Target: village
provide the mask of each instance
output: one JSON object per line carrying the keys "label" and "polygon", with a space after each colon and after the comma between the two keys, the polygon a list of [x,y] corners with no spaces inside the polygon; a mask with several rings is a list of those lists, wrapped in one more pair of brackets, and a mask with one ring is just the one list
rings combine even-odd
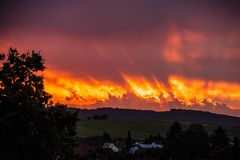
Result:
{"label": "village", "polygon": [[[159,156],[163,149],[164,145],[162,141],[163,140],[160,135],[156,136],[151,136],[143,141],[138,141],[132,140],[129,130],[127,138],[126,139],[122,138],[120,138],[110,139],[110,138],[109,134],[105,133],[104,132],[102,136],[97,136],[89,138],[83,139],[79,139],[79,141],[77,145],[74,149],[74,153],[79,157],[85,159],[91,159],[94,157],[101,159],[105,156],[108,160],[110,156],[119,157],[126,159],[130,157],[133,159],[146,158],[146,156],[151,155],[149,158],[154,158],[154,155],[159,154],[155,158]],[[152,153],[156,153],[157,154],[152,154]],[[160,138],[162,139],[157,139]]]}
{"label": "village", "polygon": [[116,160],[146,160],[177,159],[187,157],[190,159],[194,157],[197,158],[208,159],[209,156],[216,157],[219,159],[224,159],[230,156],[230,159],[234,159],[239,152],[239,141],[237,137],[228,137],[225,130],[220,126],[215,129],[212,134],[208,134],[208,133],[202,124],[191,123],[187,129],[183,128],[181,123],[176,121],[172,123],[167,132],[166,135],[154,134],[156,135],[151,134],[143,139],[137,139],[132,135],[134,135],[131,130],[128,130],[125,137],[111,137],[110,133],[103,132],[103,134],[84,138],[78,138],[75,146],[73,149],[74,153],[78,160],[96,160],[100,159],[109,160],[113,159]]}

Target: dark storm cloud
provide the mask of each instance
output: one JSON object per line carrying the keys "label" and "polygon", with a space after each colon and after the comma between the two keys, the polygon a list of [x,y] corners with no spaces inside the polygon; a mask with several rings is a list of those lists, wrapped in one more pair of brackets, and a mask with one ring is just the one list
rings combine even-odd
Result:
{"label": "dark storm cloud", "polygon": [[[166,29],[168,23],[175,23],[179,25],[179,27],[191,27],[195,29],[202,29],[212,31],[224,31],[239,28],[239,21],[235,20],[239,17],[239,1],[229,0],[198,0],[194,1],[190,0],[163,0],[154,0],[150,1],[144,0],[135,0],[131,1],[125,0],[121,1],[111,0],[96,1],[72,0],[68,1],[64,0],[54,0],[50,1],[42,0],[38,0],[34,1],[30,0],[3,0],[1,3],[1,27],[13,29],[17,26],[23,26],[27,28],[41,27],[49,29],[59,30],[64,32],[86,36],[115,36],[116,34],[119,36],[123,34],[129,33],[136,36],[140,33],[151,32],[151,29],[161,28]],[[165,29],[160,31],[164,33]]]}
{"label": "dark storm cloud", "polygon": [[[239,69],[240,54],[239,50],[240,38],[235,38],[240,36],[240,21],[238,20],[240,16],[240,2],[236,0],[164,0],[124,0],[120,1],[110,0],[97,1],[75,0],[53,0],[49,1],[43,0],[2,0],[0,14],[0,34],[3,38],[1,42],[5,40],[11,42],[15,41],[25,44],[27,49],[38,45],[38,48],[44,51],[47,60],[51,65],[63,70],[69,71],[82,76],[87,75],[100,79],[108,79],[116,81],[122,80],[120,73],[142,75],[148,77],[155,76],[160,79],[166,81],[167,77],[172,74],[177,74],[187,77],[221,81],[222,80],[240,82]],[[188,62],[180,63],[175,63],[169,62],[164,59],[163,52],[161,45],[165,43],[172,31],[172,26],[176,27],[180,34],[184,30],[200,33],[207,36],[208,41],[196,43],[202,46],[198,58],[194,60],[190,58],[193,50],[199,46],[187,47],[193,44],[181,43],[181,49],[175,49],[183,54],[183,59]],[[237,35],[232,42],[224,42],[228,39],[232,39],[230,35]],[[228,52],[222,52],[227,48],[233,48]],[[70,40],[75,42],[71,44],[67,44]],[[227,54],[231,58],[226,58]]]}

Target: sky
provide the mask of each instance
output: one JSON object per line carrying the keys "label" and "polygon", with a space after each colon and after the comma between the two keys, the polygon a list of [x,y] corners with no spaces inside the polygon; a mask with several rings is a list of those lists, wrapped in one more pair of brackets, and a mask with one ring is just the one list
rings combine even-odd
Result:
{"label": "sky", "polygon": [[240,2],[235,0],[120,0],[38,0],[0,0],[0,51],[7,54],[9,47],[15,48],[24,53],[34,50],[40,51],[44,58],[47,69],[43,74],[45,81],[45,89],[53,95],[53,101],[63,103],[73,107],[86,108],[111,107],[162,111],[174,108],[193,109],[240,116]]}

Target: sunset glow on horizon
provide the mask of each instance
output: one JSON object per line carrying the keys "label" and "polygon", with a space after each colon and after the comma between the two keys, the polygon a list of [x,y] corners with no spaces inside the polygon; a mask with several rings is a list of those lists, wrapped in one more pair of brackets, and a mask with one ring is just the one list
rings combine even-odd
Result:
{"label": "sunset glow on horizon", "polygon": [[[221,103],[225,104],[228,103],[230,108],[235,109],[239,109],[238,103],[240,99],[240,84],[223,82],[218,82],[199,80],[191,80],[175,76],[170,76],[166,85],[153,77],[150,81],[141,76],[131,76],[123,74],[122,75],[124,82],[123,84],[119,84],[108,81],[99,81],[92,78],[84,79],[76,78],[65,73],[47,70],[43,74],[45,78],[45,87],[48,92],[53,95],[53,101],[81,108],[97,108],[99,103],[103,103],[103,107],[108,107],[113,104],[109,103],[113,97],[120,100],[126,95],[130,93],[139,98],[139,100],[152,102],[154,106],[145,106],[141,108],[138,106],[133,104],[132,108],[139,109],[153,109],[156,105],[155,109],[156,111],[163,110],[167,110],[171,108],[175,108],[182,107],[186,109],[191,109],[197,106],[205,110],[209,109],[207,105],[211,105],[211,107],[217,107]],[[172,102],[176,102],[176,99],[180,106],[169,106]],[[114,107],[127,107],[125,106],[119,106],[118,104]]]}

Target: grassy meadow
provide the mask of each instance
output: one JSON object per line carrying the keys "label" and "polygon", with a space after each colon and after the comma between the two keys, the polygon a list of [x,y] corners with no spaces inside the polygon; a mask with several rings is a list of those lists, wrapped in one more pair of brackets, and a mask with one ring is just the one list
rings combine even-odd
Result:
{"label": "grassy meadow", "polygon": [[[151,134],[160,134],[163,136],[165,136],[169,127],[169,126],[173,124],[173,121],[157,120],[137,120],[132,121],[126,120],[82,120],[78,122],[77,127],[77,133],[79,137],[83,138],[91,136],[102,135],[103,131],[108,133],[113,137],[126,137],[128,129],[129,130],[130,129],[133,138],[141,140],[147,137]],[[240,125],[239,127],[229,126],[222,126],[227,132],[228,136],[232,137],[236,136],[240,137]],[[208,132],[212,133],[215,128],[219,126],[218,125],[210,124],[203,124]],[[183,129],[186,129],[190,124],[189,122],[181,122]]]}

